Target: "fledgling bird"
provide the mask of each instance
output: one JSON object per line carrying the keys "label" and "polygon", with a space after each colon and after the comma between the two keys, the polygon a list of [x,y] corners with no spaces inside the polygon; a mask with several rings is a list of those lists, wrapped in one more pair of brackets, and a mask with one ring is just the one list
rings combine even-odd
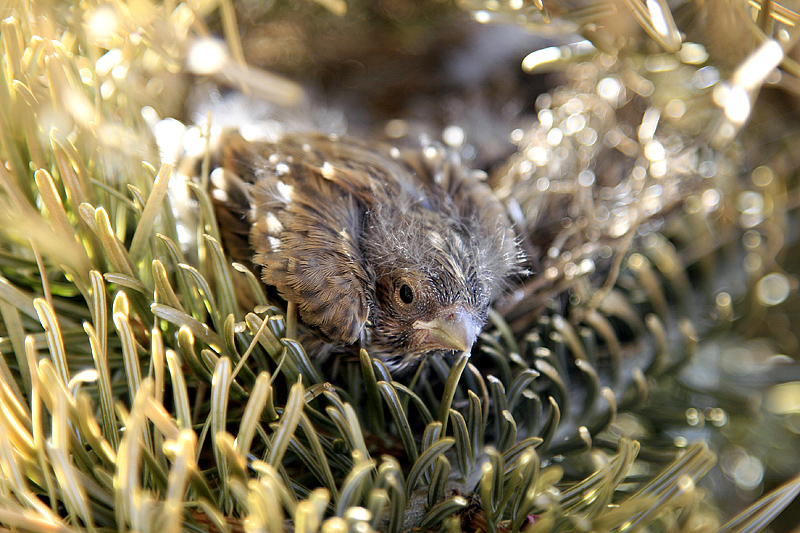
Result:
{"label": "fledgling bird", "polygon": [[212,151],[211,190],[226,250],[236,259],[260,267],[261,279],[285,300],[296,303],[301,321],[325,342],[346,347],[362,340],[371,354],[384,360],[392,371],[410,370],[428,354],[439,352],[469,351],[486,321],[489,305],[510,275],[520,272],[520,254],[513,229],[501,205],[477,172],[466,169],[454,154],[437,145],[404,151],[394,148],[368,146],[357,141],[318,134],[289,136],[276,143],[246,141],[238,132],[221,134]]}

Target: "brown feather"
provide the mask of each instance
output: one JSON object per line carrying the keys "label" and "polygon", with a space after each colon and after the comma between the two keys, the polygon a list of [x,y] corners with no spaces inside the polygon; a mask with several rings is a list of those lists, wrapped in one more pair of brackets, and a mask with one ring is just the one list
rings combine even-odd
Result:
{"label": "brown feather", "polygon": [[367,146],[356,141],[315,135],[288,137],[277,143],[249,142],[236,133],[228,133],[218,139],[211,191],[217,210],[225,246],[235,256],[242,253],[245,227],[252,263],[260,267],[263,283],[275,288],[282,298],[297,304],[302,321],[325,340],[340,345],[353,345],[369,327],[370,350],[396,367],[408,367],[430,352],[444,349],[437,343],[452,338],[432,335],[429,328],[455,317],[467,324],[468,345],[485,322],[490,301],[502,287],[509,275],[519,271],[520,256],[511,227],[501,205],[477,173],[462,166],[454,154],[437,145],[403,151],[394,148]]}

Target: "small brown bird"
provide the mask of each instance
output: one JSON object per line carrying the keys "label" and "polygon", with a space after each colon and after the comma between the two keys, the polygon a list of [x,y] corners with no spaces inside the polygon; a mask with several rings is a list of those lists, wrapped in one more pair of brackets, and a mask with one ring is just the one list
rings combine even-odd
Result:
{"label": "small brown bird", "polygon": [[274,287],[283,299],[297,304],[301,320],[320,338],[336,345],[352,345],[361,339],[372,355],[382,358],[392,371],[412,368],[428,354],[438,352],[469,351],[485,323],[490,302],[512,273],[519,272],[520,256],[513,230],[501,205],[477,172],[466,169],[454,154],[433,143],[416,150],[368,146],[355,141],[320,135],[292,136],[275,143],[247,141],[237,133],[224,133],[215,144],[211,188],[226,249],[235,258],[259,266],[264,284]]}

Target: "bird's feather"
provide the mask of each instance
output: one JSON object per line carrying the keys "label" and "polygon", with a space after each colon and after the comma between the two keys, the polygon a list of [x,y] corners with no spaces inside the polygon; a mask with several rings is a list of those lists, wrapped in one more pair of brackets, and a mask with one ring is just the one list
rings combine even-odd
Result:
{"label": "bird's feather", "polygon": [[[502,288],[508,276],[519,271],[520,257],[513,231],[500,203],[478,173],[464,168],[453,153],[435,144],[408,151],[320,135],[290,136],[277,143],[251,142],[230,131],[217,140],[212,161],[212,191],[226,249],[239,261],[248,259],[261,269],[261,279],[285,300],[297,303],[302,321],[328,343],[353,345],[367,328],[373,353],[398,366],[409,366],[431,351],[453,350],[452,346],[470,346],[485,320],[490,300]],[[430,332],[440,326],[448,331]]]}

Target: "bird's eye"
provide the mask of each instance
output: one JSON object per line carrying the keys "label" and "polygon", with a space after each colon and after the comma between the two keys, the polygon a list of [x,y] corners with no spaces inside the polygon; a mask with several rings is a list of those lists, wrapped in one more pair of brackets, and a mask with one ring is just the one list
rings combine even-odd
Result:
{"label": "bird's eye", "polygon": [[414,294],[412,288],[407,284],[405,283],[400,286],[399,292],[399,296],[401,301],[405,304],[411,304],[414,300]]}

